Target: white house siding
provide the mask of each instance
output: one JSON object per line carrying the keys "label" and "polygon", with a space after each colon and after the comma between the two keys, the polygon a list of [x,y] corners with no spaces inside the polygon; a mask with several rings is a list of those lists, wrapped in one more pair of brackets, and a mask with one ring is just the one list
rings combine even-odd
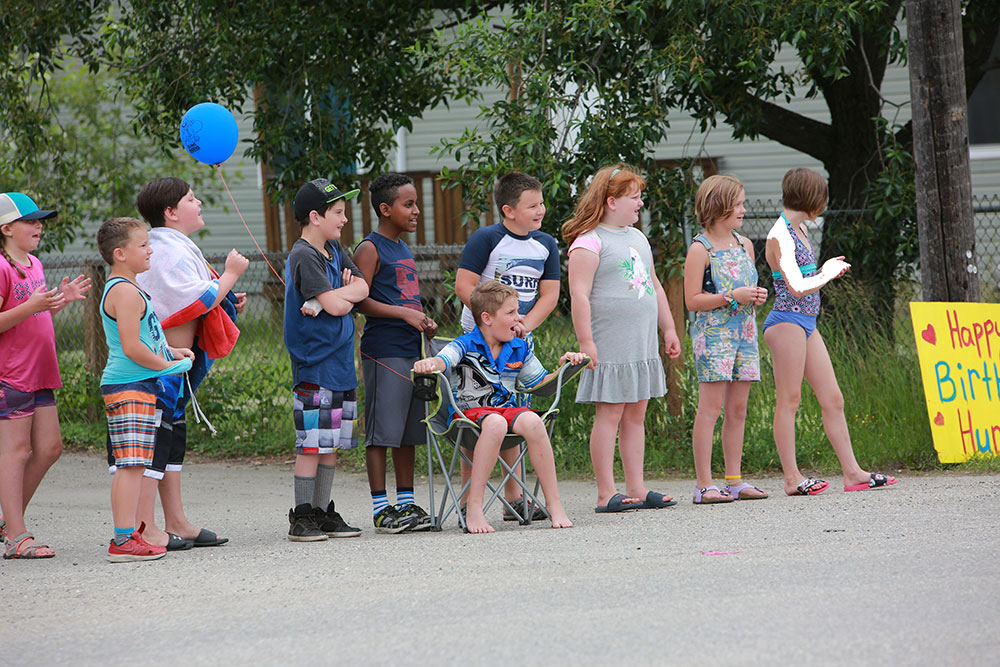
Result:
{"label": "white house siding", "polygon": [[[195,193],[204,203],[202,212],[206,225],[202,236],[194,238],[206,255],[224,254],[234,247],[244,254],[257,252],[238,215],[214,167],[202,166],[211,176],[208,187],[199,189]],[[241,155],[248,145],[243,141],[252,137],[252,118],[245,114],[237,116],[239,131],[239,142],[233,156],[222,167],[222,172],[231,190],[237,206],[262,247],[266,247],[263,211],[263,203],[258,165],[253,161]],[[64,255],[91,255],[96,253],[96,232],[103,220],[91,220],[86,223],[74,242],[65,249]],[[147,180],[174,175],[169,173],[159,173],[150,172]],[[179,148],[180,160],[194,160]],[[208,203],[207,197],[213,197],[214,203]],[[133,215],[138,216],[138,212],[134,210]]]}

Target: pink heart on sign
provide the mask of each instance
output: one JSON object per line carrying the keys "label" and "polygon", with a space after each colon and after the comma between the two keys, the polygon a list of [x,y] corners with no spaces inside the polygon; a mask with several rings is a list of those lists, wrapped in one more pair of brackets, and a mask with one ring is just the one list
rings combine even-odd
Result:
{"label": "pink heart on sign", "polygon": [[934,328],[931,324],[928,324],[926,328],[921,332],[921,337],[926,341],[933,345],[936,345],[936,334]]}
{"label": "pink heart on sign", "polygon": [[936,416],[933,421],[935,425],[942,426],[944,423],[944,418],[941,412],[938,412]]}

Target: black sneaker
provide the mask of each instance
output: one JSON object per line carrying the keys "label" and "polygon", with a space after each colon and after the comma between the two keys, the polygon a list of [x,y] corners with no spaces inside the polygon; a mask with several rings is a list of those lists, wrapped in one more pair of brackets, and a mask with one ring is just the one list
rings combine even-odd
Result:
{"label": "black sneaker", "polygon": [[[529,502],[528,507],[533,509],[531,515],[531,522],[541,521],[547,518],[547,514],[541,507]],[[525,499],[522,495],[521,497],[513,501],[511,505],[520,517],[527,518],[526,504]],[[509,510],[506,506],[504,506],[503,517],[503,521],[518,521],[523,525],[528,522],[520,518]]]}
{"label": "black sneaker", "polygon": [[373,517],[373,521],[376,533],[389,534],[397,534],[407,530],[415,523],[415,517],[402,518],[397,512],[394,506],[388,505],[379,512]]}
{"label": "black sneaker", "polygon": [[293,509],[289,511],[289,520],[290,526],[288,534],[289,541],[306,542],[328,540],[327,535],[319,527],[316,522],[311,504],[306,503],[297,506]]}
{"label": "black sneaker", "polygon": [[413,532],[430,530],[432,525],[430,516],[419,506],[413,503],[403,506],[397,505],[395,509],[399,518],[405,520],[413,517],[415,521],[409,530]]}
{"label": "black sneaker", "polygon": [[356,537],[361,535],[361,529],[348,525],[341,516],[335,509],[334,502],[330,501],[329,505],[325,511],[319,508],[313,508],[314,518],[318,527],[323,533],[329,537],[335,538]]}

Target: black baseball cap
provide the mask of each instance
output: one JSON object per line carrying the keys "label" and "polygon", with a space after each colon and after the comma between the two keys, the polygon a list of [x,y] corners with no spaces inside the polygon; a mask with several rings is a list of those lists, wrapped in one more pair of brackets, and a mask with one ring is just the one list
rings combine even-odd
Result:
{"label": "black baseball cap", "polygon": [[304,184],[297,192],[293,201],[293,208],[296,219],[300,222],[307,221],[310,211],[322,209],[339,199],[351,199],[360,193],[360,189],[354,189],[347,192],[342,192],[328,180],[323,178],[318,178]]}

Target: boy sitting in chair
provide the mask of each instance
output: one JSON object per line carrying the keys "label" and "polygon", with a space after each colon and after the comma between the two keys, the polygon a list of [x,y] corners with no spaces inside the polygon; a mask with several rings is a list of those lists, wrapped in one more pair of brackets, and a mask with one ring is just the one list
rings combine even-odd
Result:
{"label": "boy sitting in chair", "polygon": [[[559,498],[553,453],[545,425],[538,414],[517,404],[515,392],[523,392],[552,378],[530,350],[526,341],[515,336],[514,329],[523,320],[518,311],[518,294],[513,288],[495,281],[487,281],[476,286],[469,297],[476,328],[445,346],[438,355],[417,361],[413,369],[415,373],[426,374],[437,372],[456,373],[459,364],[474,366],[490,384],[490,390],[472,396],[458,390],[458,381],[453,382],[455,402],[466,418],[480,426],[480,434],[474,449],[466,515],[467,530],[471,533],[490,533],[495,531],[484,518],[483,503],[486,484],[495,465],[504,436],[511,432],[524,438],[530,459],[538,476],[553,528],[567,528],[572,526]],[[568,352],[559,359],[559,366],[568,361],[574,364],[583,362],[587,356],[579,352]]]}

